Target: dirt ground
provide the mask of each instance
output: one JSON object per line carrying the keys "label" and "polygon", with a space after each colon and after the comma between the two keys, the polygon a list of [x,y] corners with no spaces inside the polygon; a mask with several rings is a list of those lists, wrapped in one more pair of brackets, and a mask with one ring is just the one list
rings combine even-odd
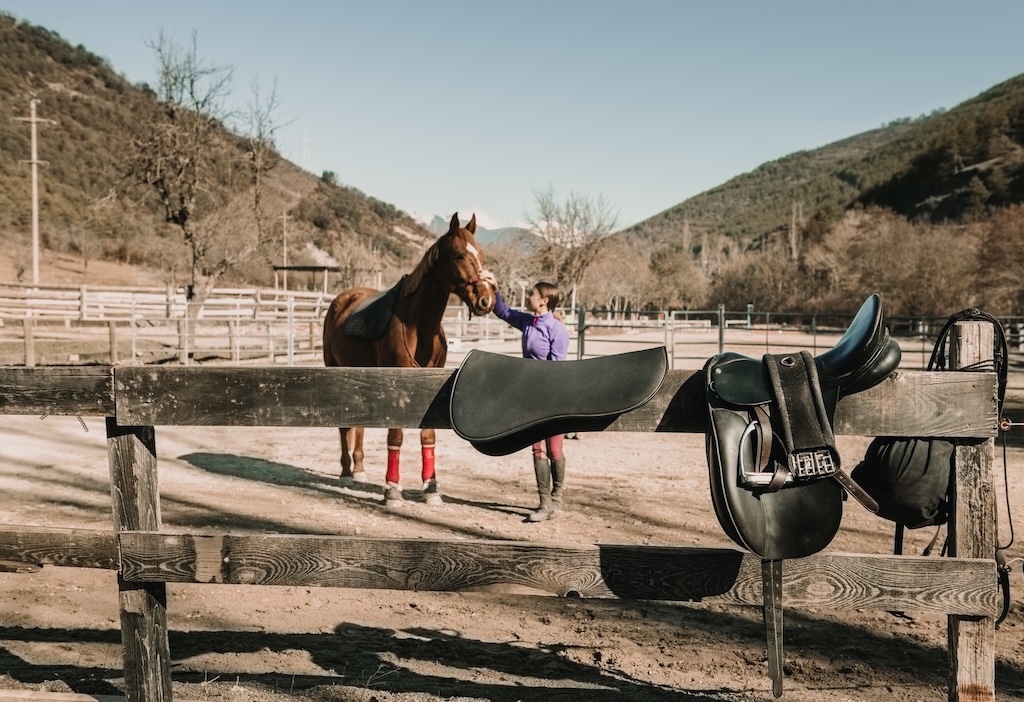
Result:
{"label": "dirt ground", "polygon": [[[339,700],[365,702],[464,700],[630,700],[771,700],[759,609],[702,603],[619,602],[491,593],[424,593],[303,588],[170,585],[168,606],[175,697],[186,700]],[[536,503],[528,452],[497,458],[483,456],[449,431],[438,432],[438,470],[446,503],[436,508],[413,501],[392,512],[382,505],[385,431],[368,429],[369,482],[348,489],[337,483],[337,435],[332,429],[156,428],[164,529],[171,531],[305,533],[448,539],[485,539],[572,543],[628,543],[731,546],[714,517],[709,498],[702,436],[604,432],[566,441],[569,480],[566,509],[553,521],[533,525],[523,520]],[[35,574],[0,573],[0,700],[5,689],[100,695],[119,695],[122,678],[116,578],[112,572],[47,566]],[[945,699],[948,673],[945,617],[868,611],[786,610],[786,699],[824,702]],[[0,523],[106,529],[111,524],[104,420],[69,417],[6,416],[0,429]],[[998,700],[1024,699],[1024,581],[1019,560],[1013,574],[1014,596],[1010,616],[996,634]],[[850,504],[831,550],[889,553],[891,525]],[[1024,506],[1024,448],[1008,449],[1013,505]],[[418,479],[418,447],[411,435],[403,451],[404,484],[412,498]],[[848,466],[863,454],[867,438],[840,437],[840,449]],[[913,532],[908,552],[919,551],[932,531]],[[1000,499],[1001,535],[1008,535],[1005,505]],[[1021,544],[1010,555],[1024,557]]]}

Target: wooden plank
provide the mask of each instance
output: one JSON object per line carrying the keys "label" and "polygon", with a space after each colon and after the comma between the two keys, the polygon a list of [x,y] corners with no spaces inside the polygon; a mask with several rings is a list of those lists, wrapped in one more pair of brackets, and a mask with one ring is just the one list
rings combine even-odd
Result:
{"label": "wooden plank", "polygon": [[[118,574],[119,603],[126,695],[127,699],[151,702],[172,702],[170,659],[166,605],[167,600],[166,583],[134,583],[126,581]],[[114,532],[143,530],[158,531],[161,527],[154,427],[121,427],[109,416],[106,421]]]}
{"label": "wooden plank", "polygon": [[0,367],[0,414],[78,415],[85,416],[112,416],[114,411],[113,376],[110,366],[82,366],[78,367]]}
{"label": "wooden plank", "polygon": [[78,529],[59,529],[50,527],[6,526],[0,527],[0,559],[17,563],[40,565],[52,565],[68,567],[79,567],[115,570],[119,568],[118,544],[115,534],[110,531],[101,531]]}
{"label": "wooden plank", "polygon": [[125,702],[126,697],[115,695],[99,695],[72,693],[58,693],[45,691],[25,690],[0,690],[0,702]]}
{"label": "wooden plank", "polygon": [[[715,597],[728,604],[761,605],[760,558],[739,550],[631,545],[590,545],[564,546],[532,543],[454,540],[391,539],[298,535],[198,535],[131,532],[120,534],[124,580],[134,582],[214,583],[440,591],[472,591],[501,589],[559,596],[687,601]],[[992,614],[998,605],[995,565],[991,559],[961,559],[824,553],[804,559],[786,561],[784,568],[784,596],[787,606]]]}
{"label": "wooden plank", "polygon": [[[327,427],[344,426],[450,428],[449,409],[453,371],[449,369],[347,368],[157,367],[124,366],[114,368],[116,416],[121,425],[186,425]],[[837,410],[836,431],[841,434],[988,437],[996,435],[995,380],[994,373],[898,372],[873,389],[842,399]],[[600,430],[703,433],[705,416],[702,376],[699,371],[671,370],[661,390],[647,405],[622,415]]]}
{"label": "wooden plank", "polygon": [[[950,555],[974,558],[994,558],[996,539],[996,514],[993,471],[994,457],[994,439],[959,445],[954,449],[952,489],[953,499],[949,528],[949,551]],[[948,632],[951,682],[949,692],[950,702],[995,702],[995,632],[993,615],[967,618],[959,614],[949,617]],[[994,356],[994,341],[992,325],[987,322],[960,322],[950,331],[950,367],[957,368],[991,364]]]}

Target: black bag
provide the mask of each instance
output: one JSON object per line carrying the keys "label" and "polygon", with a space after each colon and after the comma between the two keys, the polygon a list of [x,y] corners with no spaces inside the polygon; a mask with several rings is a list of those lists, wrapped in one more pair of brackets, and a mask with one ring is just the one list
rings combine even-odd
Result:
{"label": "black bag", "polygon": [[[943,439],[904,437],[877,437],[870,444],[863,460],[850,475],[879,505],[878,515],[910,529],[943,524],[948,520],[950,482],[955,442]],[[928,370],[943,370],[947,368],[946,345],[949,332],[956,323],[962,321],[988,321],[993,325],[995,338],[994,359],[999,381],[998,390],[998,408],[1001,412],[1007,381],[1008,358],[1006,341],[1002,327],[994,317],[976,308],[968,308],[951,316],[940,332],[929,360]]]}

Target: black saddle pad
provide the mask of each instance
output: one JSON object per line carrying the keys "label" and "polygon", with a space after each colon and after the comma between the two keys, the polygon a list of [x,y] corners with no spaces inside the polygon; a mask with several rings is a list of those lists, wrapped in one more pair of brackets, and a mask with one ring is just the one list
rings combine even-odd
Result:
{"label": "black saddle pad", "polygon": [[345,335],[349,337],[367,340],[376,340],[382,337],[391,318],[404,278],[404,276],[394,286],[373,296],[361,304],[346,320],[344,326]]}
{"label": "black saddle pad", "polygon": [[667,374],[668,360],[664,346],[632,352],[576,361],[541,361],[507,356],[474,349],[466,357],[455,374],[450,405],[451,424],[456,433],[486,455],[507,455],[551,436],[569,432],[601,431],[621,414],[644,405],[659,391]]}

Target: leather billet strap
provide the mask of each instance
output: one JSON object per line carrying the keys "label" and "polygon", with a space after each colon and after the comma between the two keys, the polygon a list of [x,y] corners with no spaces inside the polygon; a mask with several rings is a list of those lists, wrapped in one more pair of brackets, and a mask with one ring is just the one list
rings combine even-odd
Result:
{"label": "leather billet strap", "polygon": [[783,640],[782,566],[783,561],[763,559],[762,566],[763,617],[765,627],[769,675],[773,683],[773,697],[780,698],[783,693],[784,665]]}
{"label": "leather billet strap", "polygon": [[806,350],[795,354],[779,355],[765,354],[763,360],[774,402],[772,417],[773,427],[782,443],[789,471],[797,482],[834,476],[840,467],[840,459],[831,425],[831,414],[826,407],[814,358]]}

